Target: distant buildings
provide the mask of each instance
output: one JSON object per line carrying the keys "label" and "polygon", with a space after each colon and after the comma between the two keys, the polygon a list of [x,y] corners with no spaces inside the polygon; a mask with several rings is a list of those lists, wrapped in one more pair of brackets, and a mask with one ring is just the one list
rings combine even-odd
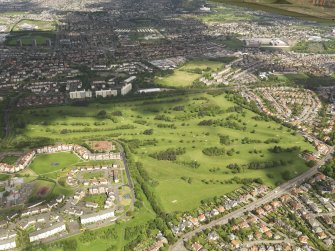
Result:
{"label": "distant buildings", "polygon": [[70,99],[79,99],[92,98],[92,91],[90,90],[83,90],[81,91],[74,91],[69,93],[70,95]]}

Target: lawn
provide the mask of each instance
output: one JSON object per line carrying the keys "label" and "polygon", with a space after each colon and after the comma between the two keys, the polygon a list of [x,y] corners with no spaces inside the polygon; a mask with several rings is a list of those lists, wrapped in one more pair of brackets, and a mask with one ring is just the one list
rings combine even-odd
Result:
{"label": "lawn", "polygon": [[11,176],[6,174],[0,174],[0,181],[4,181],[9,179]]}
{"label": "lawn", "polygon": [[96,179],[104,177],[104,172],[98,172],[94,171],[96,172],[86,172],[83,174],[83,178],[88,180],[89,179],[98,178]]}
{"label": "lawn", "polygon": [[102,209],[104,208],[104,204],[107,198],[106,194],[100,194],[98,195],[94,195],[86,196],[84,199],[84,201],[88,202],[97,203],[99,208]]}
{"label": "lawn", "polygon": [[53,190],[55,186],[55,183],[50,181],[42,180],[35,180],[34,182],[33,180],[34,187],[33,191],[31,195],[31,198],[36,199],[45,198],[52,193]]}
{"label": "lawn", "polygon": [[242,41],[237,38],[233,37],[225,40],[219,41],[223,44],[228,48],[233,50],[237,50],[241,49],[244,45],[243,41]]}
{"label": "lawn", "polygon": [[67,169],[72,166],[81,161],[79,157],[72,153],[64,152],[58,152],[60,153],[46,154],[42,154],[35,157],[35,158],[29,167],[32,170],[37,174],[40,175],[48,176],[51,174],[57,173],[61,171],[63,169]]}
{"label": "lawn", "polygon": [[[283,172],[288,171],[291,178],[308,169],[303,160],[298,157],[296,152],[271,153],[268,149],[279,144],[282,148],[300,146],[302,150],[313,150],[312,146],[305,141],[302,136],[293,134],[291,130],[281,126],[277,122],[260,120],[256,114],[246,109],[237,112],[227,108],[236,107],[236,104],[230,101],[231,97],[224,94],[215,96],[207,94],[183,94],[185,95],[152,99],[148,101],[124,101],[107,104],[91,104],[84,108],[69,106],[42,108],[23,110],[17,116],[27,117],[27,127],[18,133],[33,138],[42,135],[53,139],[57,142],[74,143],[79,143],[100,138],[108,140],[117,138],[129,145],[135,160],[143,163],[144,169],[150,177],[148,181],[152,188],[160,205],[166,212],[191,210],[197,207],[202,199],[210,198],[228,193],[241,186],[241,184],[226,184],[225,182],[235,177],[252,179],[261,178],[265,184],[273,187],[284,182]],[[240,173],[234,173],[226,165],[235,163],[242,166],[254,161],[262,162],[282,160],[291,161],[284,166],[255,170],[246,168]],[[51,158],[45,157],[41,160],[36,159],[40,164],[33,163],[32,169],[41,174],[51,172],[55,167],[57,171],[72,164],[77,160],[66,162],[61,161],[61,166],[54,166],[50,164],[63,158]],[[176,160],[158,160],[148,155],[167,150],[168,148],[185,148],[185,153],[177,156]],[[245,125],[245,130],[231,128],[226,125],[218,125],[200,126],[198,123],[205,120],[219,120],[233,122],[238,125]],[[210,147],[224,147],[226,151],[234,149],[233,155],[213,156],[208,156],[203,153],[204,149]],[[122,116],[116,117],[111,116],[110,119],[101,119],[96,116],[101,110],[105,110],[109,115],[116,111],[122,110]],[[229,135],[231,142],[229,146],[220,144],[220,135]],[[242,139],[246,137],[252,140],[260,140],[260,142],[243,144]],[[263,143],[268,139],[278,139],[280,143]],[[195,160],[200,165],[195,168],[191,167]],[[91,130],[84,130],[80,123],[85,123],[85,127]],[[152,129],[151,134],[144,133],[147,129]],[[67,134],[59,133],[66,128]]]}
{"label": "lawn", "polygon": [[15,164],[18,159],[18,157],[16,156],[6,156],[0,160],[0,162],[10,164],[12,165]]}
{"label": "lawn", "polygon": [[210,60],[193,60],[188,62],[182,66],[178,68],[170,75],[163,77],[156,77],[155,82],[157,84],[168,87],[176,87],[178,88],[183,87],[187,87],[191,86],[193,82],[201,77],[205,73],[212,71],[216,71],[222,68],[224,64],[218,61]]}
{"label": "lawn", "polygon": [[12,31],[24,31],[24,28],[22,28],[26,25],[30,25],[28,26],[34,27],[34,30],[39,31],[54,31],[56,28],[56,22],[52,21],[33,20],[27,19],[22,19],[13,27]]}
{"label": "lawn", "polygon": [[212,9],[212,13],[200,16],[199,15],[199,19],[206,23],[215,22],[227,22],[227,23],[231,22],[235,22],[243,20],[243,21],[252,20],[257,20],[258,18],[252,15],[243,13],[244,14],[234,12],[233,8],[232,7],[228,8],[220,6],[219,8]]}
{"label": "lawn", "polygon": [[52,42],[53,41],[55,36],[52,32],[37,32],[24,31],[20,32],[11,32],[9,36],[6,39],[5,43],[10,46],[15,46],[18,44],[17,40],[21,40],[23,46],[32,46],[33,44],[33,40],[36,40],[37,45],[46,45],[49,38]]}

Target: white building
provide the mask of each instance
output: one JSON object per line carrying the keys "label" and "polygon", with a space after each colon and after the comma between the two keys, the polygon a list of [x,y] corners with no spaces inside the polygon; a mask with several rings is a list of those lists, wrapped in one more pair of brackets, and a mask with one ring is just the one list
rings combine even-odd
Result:
{"label": "white building", "polygon": [[0,241],[7,240],[13,238],[17,237],[16,236],[16,232],[14,230],[10,230],[2,229],[0,232]]}
{"label": "white building", "polygon": [[66,227],[64,223],[59,223],[50,227],[36,231],[30,234],[29,233],[29,238],[30,242],[32,242],[47,238],[51,236],[61,232],[66,231]]}
{"label": "white building", "polygon": [[92,94],[91,90],[84,90],[80,91],[76,91],[70,92],[70,99],[79,99],[92,98]]}
{"label": "white building", "polygon": [[5,240],[1,240],[0,243],[0,250],[7,250],[16,248],[16,245],[15,238],[16,237]]}
{"label": "white building", "polygon": [[101,221],[114,217],[114,210],[112,209],[108,209],[99,212],[86,215],[80,217],[81,224],[87,224],[96,222]]}
{"label": "white building", "polygon": [[206,12],[210,12],[211,10],[211,8],[204,6],[203,5],[200,9],[201,11]]}
{"label": "white building", "polygon": [[129,83],[125,85],[121,88],[121,95],[125,95],[129,93],[132,89],[132,85],[133,84]]}
{"label": "white building", "polygon": [[132,76],[130,77],[125,80],[124,81],[125,84],[129,84],[130,83],[137,78],[135,77],[137,76]]}
{"label": "white building", "polygon": [[95,93],[97,98],[98,97],[100,96],[106,98],[104,97],[117,96],[117,90],[99,90],[101,91],[96,91]]}

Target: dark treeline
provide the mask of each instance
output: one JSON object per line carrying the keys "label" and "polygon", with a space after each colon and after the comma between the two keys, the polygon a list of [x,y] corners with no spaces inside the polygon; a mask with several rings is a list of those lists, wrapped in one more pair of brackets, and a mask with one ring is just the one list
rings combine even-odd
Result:
{"label": "dark treeline", "polygon": [[158,160],[165,160],[174,161],[176,160],[178,155],[181,155],[186,153],[186,149],[184,148],[170,148],[163,151],[158,152],[150,154],[149,156]]}

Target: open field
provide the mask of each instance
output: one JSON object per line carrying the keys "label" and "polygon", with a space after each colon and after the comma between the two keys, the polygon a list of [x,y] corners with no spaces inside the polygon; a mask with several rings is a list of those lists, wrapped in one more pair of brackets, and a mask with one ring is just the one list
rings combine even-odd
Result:
{"label": "open field", "polygon": [[91,179],[96,178],[96,179],[104,177],[104,172],[86,172],[83,174],[83,178],[86,179]]}
{"label": "open field", "polygon": [[220,8],[216,8],[209,14],[199,16],[199,19],[204,22],[206,23],[211,22],[235,22],[243,20],[243,21],[252,20],[257,20],[257,17],[247,14],[241,15],[243,14],[237,15],[234,13],[229,9],[220,6]]}
{"label": "open field", "polygon": [[107,197],[106,194],[101,194],[97,195],[94,195],[86,196],[84,199],[85,202],[88,202],[97,203],[99,208],[102,209],[104,208],[104,204],[106,200]]}
{"label": "open field", "polygon": [[4,158],[0,159],[1,162],[4,163],[11,164],[11,165],[15,164],[18,159],[18,157],[16,156],[5,156]]}
{"label": "open field", "polygon": [[50,173],[56,173],[62,170],[63,169],[67,169],[73,165],[79,163],[77,162],[81,162],[80,158],[75,155],[75,154],[64,152],[59,152],[61,153],[46,154],[38,155],[33,161],[29,167],[32,170],[37,174],[40,175],[46,175]]}
{"label": "open field", "polygon": [[34,182],[33,180],[34,188],[34,189],[31,196],[33,198],[44,198],[48,196],[53,190],[56,184],[50,181],[42,180],[35,180]]}
{"label": "open field", "polygon": [[243,41],[233,37],[233,38],[228,39],[220,41],[223,44],[227,46],[227,48],[234,50],[238,50],[242,48],[244,45]]}
{"label": "open field", "polygon": [[289,74],[284,74],[276,75],[276,81],[285,82],[288,84],[298,85],[303,86],[306,88],[315,88],[321,86],[330,86],[334,85],[335,77],[335,76],[315,76],[303,73],[291,73]]}
{"label": "open field", "polygon": [[46,45],[48,39],[54,40],[53,39],[54,35],[52,33],[44,32],[13,32],[15,33],[10,33],[10,36],[8,36],[5,42],[7,45],[14,46],[18,44],[17,40],[21,40],[23,46],[29,46],[33,45],[33,41],[36,40],[37,45]]}
{"label": "open field", "polygon": [[[122,102],[110,104],[91,104],[84,108],[65,106],[26,110],[17,115],[27,118],[27,127],[18,133],[33,138],[42,135],[53,139],[58,142],[79,142],[101,138],[106,140],[118,138],[129,146],[136,160],[142,162],[145,170],[151,178],[147,181],[151,186],[162,208],[168,212],[190,210],[197,207],[202,199],[210,198],[227,193],[241,186],[240,183],[227,184],[235,177],[252,179],[259,178],[266,184],[272,186],[278,185],[286,179],[283,173],[287,172],[290,178],[308,169],[304,161],[297,156],[297,152],[272,153],[268,149],[277,145],[284,148],[297,146],[304,150],[313,150],[312,146],[305,142],[301,136],[293,134],[292,131],[272,121],[261,120],[258,115],[246,109],[236,108],[236,104],[228,100],[233,97],[222,94],[217,96],[206,94],[194,94],[188,95],[142,101]],[[256,170],[247,168],[248,164],[253,161],[260,162],[278,161],[283,160],[288,162],[283,166]],[[172,148],[181,148],[186,150],[181,154],[169,160],[158,160],[150,155],[154,156]],[[219,156],[207,156],[203,151],[210,147],[225,148],[225,153]],[[226,166],[235,163],[244,168],[238,174]],[[226,145],[220,143],[220,135],[229,135],[230,144]],[[109,118],[102,120],[96,116],[100,110],[106,110]],[[200,121],[220,121],[221,124],[199,125]],[[114,117],[110,115],[116,111],[122,111],[122,117]],[[278,143],[264,143],[265,140],[275,139]],[[64,128],[68,129],[64,135],[60,133]],[[245,137],[250,141],[245,144]],[[42,173],[42,168],[36,170]],[[48,170],[52,167],[49,163]],[[81,123],[85,123],[84,129]],[[251,143],[255,140],[259,143]]]}
{"label": "open field", "polygon": [[16,32],[19,31],[28,31],[26,30],[32,31],[30,30],[39,31],[54,31],[56,28],[56,22],[52,21],[33,20],[25,19],[21,19],[12,29],[12,31]]}
{"label": "open field", "polygon": [[292,49],[293,51],[301,53],[316,53],[327,54],[331,54],[335,53],[335,40],[327,40],[329,41],[316,42],[302,41],[297,43]]}
{"label": "open field", "polygon": [[203,60],[195,60],[189,62],[178,68],[171,74],[167,76],[163,77],[156,77],[155,83],[167,87],[176,87],[178,88],[183,87],[187,87],[191,86],[193,82],[201,77],[203,73],[217,70],[223,67],[225,65],[219,61]]}

